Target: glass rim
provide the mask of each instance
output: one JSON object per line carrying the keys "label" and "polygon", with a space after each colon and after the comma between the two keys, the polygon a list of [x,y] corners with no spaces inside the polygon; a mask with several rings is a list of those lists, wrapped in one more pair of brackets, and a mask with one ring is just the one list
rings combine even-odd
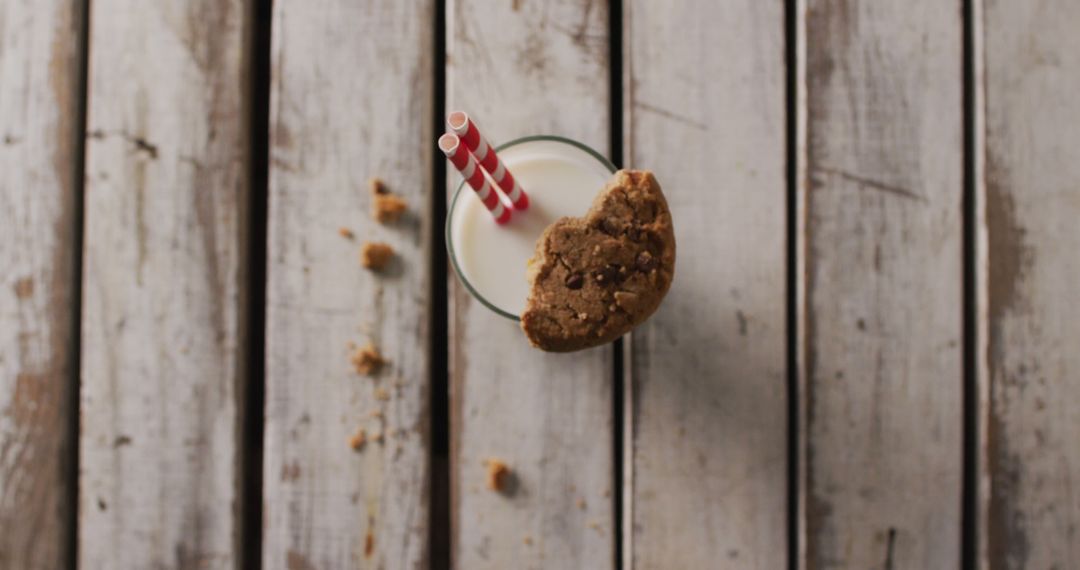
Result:
{"label": "glass rim", "polygon": [[[444,230],[446,246],[450,261],[455,273],[468,292],[484,306],[499,315],[514,321],[520,321],[520,317],[510,313],[496,306],[479,293],[465,275],[458,264],[454,250],[451,230],[454,211],[458,200],[466,183],[464,179],[458,184],[448,208]],[[513,139],[494,148],[496,152],[526,143],[541,141],[555,142],[569,145],[583,151],[594,158],[613,174],[618,170],[611,161],[597,151],[585,144],[575,140],[556,135],[533,135]]]}

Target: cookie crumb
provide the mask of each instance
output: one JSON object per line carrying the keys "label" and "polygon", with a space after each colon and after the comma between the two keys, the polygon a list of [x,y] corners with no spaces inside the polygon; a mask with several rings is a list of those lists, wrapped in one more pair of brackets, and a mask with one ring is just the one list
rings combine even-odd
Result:
{"label": "cookie crumb", "polygon": [[350,437],[349,442],[350,447],[354,450],[359,451],[363,447],[366,442],[366,432],[362,427]]}
{"label": "cookie crumb", "polygon": [[371,375],[377,372],[386,362],[379,351],[372,343],[368,343],[366,346],[355,349],[350,359],[354,369],[358,374],[365,375]]}
{"label": "cookie crumb", "polygon": [[403,199],[395,195],[387,194],[375,196],[372,203],[372,215],[374,219],[380,223],[390,223],[398,220],[407,208],[407,202]]}
{"label": "cookie crumb", "polygon": [[[382,387],[375,388],[374,395],[375,399],[379,401],[386,401],[390,399],[389,393],[386,389]],[[380,414],[381,417],[381,411]]]}
{"label": "cookie crumb", "polygon": [[486,487],[490,490],[501,492],[505,490],[510,472],[509,468],[503,461],[493,458],[489,458],[485,463],[487,468]]}
{"label": "cookie crumb", "polygon": [[350,240],[354,239],[355,235],[351,230],[345,227],[340,227],[338,230],[339,235],[344,238]]}
{"label": "cookie crumb", "polygon": [[389,193],[383,180],[377,177],[371,177],[368,182],[369,190],[372,195],[379,195]]}
{"label": "cookie crumb", "polygon": [[364,554],[365,558],[370,558],[374,552],[375,546],[375,541],[373,533],[371,529],[369,528],[366,533],[365,538]]}
{"label": "cookie crumb", "polygon": [[361,254],[361,265],[366,268],[376,270],[382,270],[391,260],[395,254],[394,250],[390,245],[379,242],[366,242],[362,245]]}
{"label": "cookie crumb", "polygon": [[587,505],[585,499],[581,497],[579,497],[576,502],[576,504],[577,508],[581,510],[585,510]]}
{"label": "cookie crumb", "polygon": [[16,281],[14,285],[14,291],[18,299],[24,299],[28,298],[33,294],[34,288],[34,282],[32,277],[25,277]]}
{"label": "cookie crumb", "polygon": [[386,187],[384,182],[378,178],[374,178],[369,181],[369,186],[372,199],[371,206],[371,213],[373,218],[380,223],[389,223],[398,220],[407,208],[407,202],[403,199],[389,192]]}
{"label": "cookie crumb", "polygon": [[384,439],[384,434],[381,432],[375,432],[371,437],[372,441],[376,442],[377,443],[383,443]]}
{"label": "cookie crumb", "polygon": [[525,535],[522,540],[525,545],[530,546],[533,544],[533,540],[531,536],[527,535]]}

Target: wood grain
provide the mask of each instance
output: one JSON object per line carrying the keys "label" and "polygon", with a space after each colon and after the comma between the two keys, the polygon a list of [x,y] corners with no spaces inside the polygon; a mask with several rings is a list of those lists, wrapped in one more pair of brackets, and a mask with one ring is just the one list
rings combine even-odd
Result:
{"label": "wood grain", "polygon": [[1074,304],[1076,279],[1080,274],[1080,231],[1075,224],[1080,212],[1080,166],[1077,162],[1075,119],[1080,111],[1076,93],[1080,86],[1080,41],[1074,31],[1080,15],[1080,5],[1064,0],[1021,2],[982,1],[984,82],[979,85],[985,108],[983,193],[987,236],[988,288],[988,374],[982,387],[990,401],[980,453],[985,456],[990,495],[984,495],[982,567],[996,569],[1073,567],[1080,558],[1080,447],[1077,443],[1080,422],[1075,403],[1080,394],[1080,359],[1073,347],[1080,332],[1080,309]]}
{"label": "wood grain", "polygon": [[79,510],[79,566],[85,568],[234,568],[238,565],[240,400],[243,393],[246,223],[248,176],[247,110],[249,11],[242,0],[160,1],[102,0],[92,2],[87,154]]}
{"label": "wood grain", "polygon": [[778,1],[717,4],[701,0],[674,7],[646,0],[636,0],[625,5],[624,48],[626,151],[628,166],[654,170],[672,208],[678,247],[677,272],[671,291],[658,312],[633,334],[627,414],[626,456],[632,470],[626,494],[629,568],[784,568],[787,563],[787,505],[786,210],[784,4]]}
{"label": "wood grain", "polygon": [[[614,553],[612,419],[612,349],[608,346],[568,355],[546,354],[529,347],[516,322],[500,317],[472,299],[452,275],[451,303],[452,547],[455,568],[612,568]],[[492,3],[469,0],[453,0],[447,4],[448,108],[468,111],[495,145],[523,135],[550,134],[566,135],[606,153],[610,125],[607,6],[599,1],[509,2]],[[512,492],[505,496],[484,488],[484,460],[493,457],[505,461],[516,475]],[[455,188],[460,177],[451,174],[448,189]]]}
{"label": "wood grain", "polygon": [[69,478],[76,444],[69,435],[74,379],[74,330],[76,213],[81,126],[79,121],[82,11],[77,2],[47,1],[0,4],[0,519],[0,567],[33,570],[59,568],[68,561],[70,539],[68,522],[75,512],[69,501],[74,481]]}
{"label": "wood grain", "polygon": [[800,175],[805,221],[804,328],[801,396],[804,400],[806,445],[802,486],[805,492],[806,568],[956,568],[960,561],[962,460],[962,163],[962,51],[960,2],[863,3],[845,0],[810,0],[798,20],[806,40],[804,161]]}
{"label": "wood grain", "polygon": [[[263,568],[427,568],[429,441],[428,433],[430,218],[433,82],[432,62],[433,4],[430,0],[359,2],[343,0],[283,0],[274,2],[272,42],[271,158],[268,273]],[[409,201],[409,212],[399,222],[383,225],[372,220],[367,179],[380,176],[390,190]],[[374,377],[359,376],[350,365],[349,343],[374,343],[389,362]],[[358,261],[361,241],[388,242],[398,253],[390,266],[379,274],[362,268]],[[359,450],[350,449],[349,438],[363,428],[368,442]],[[347,228],[356,238],[339,235],[339,228]]]}

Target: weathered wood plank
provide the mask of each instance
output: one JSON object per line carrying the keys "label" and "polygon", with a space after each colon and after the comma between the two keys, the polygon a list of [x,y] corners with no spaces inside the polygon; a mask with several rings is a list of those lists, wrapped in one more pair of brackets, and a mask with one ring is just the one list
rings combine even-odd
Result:
{"label": "weathered wood plank", "polygon": [[[265,431],[263,568],[423,568],[427,567],[428,489],[428,309],[431,167],[433,145],[432,0],[360,2],[341,0],[283,0],[274,2],[272,65],[270,212],[268,268],[266,427]],[[409,202],[410,211],[401,221],[384,225],[371,219],[367,178],[376,176]],[[358,375],[350,366],[348,342],[364,345],[371,341],[390,362],[372,378]],[[397,252],[397,260],[382,274],[365,270],[358,264],[361,241],[387,241]],[[349,447],[349,438],[360,429],[366,430],[367,443],[358,451]],[[355,240],[339,235],[339,227],[353,231]]]}
{"label": "weathered wood plank", "polygon": [[1080,18],[1080,4],[1065,0],[1006,2],[989,0],[979,4],[984,11],[982,43],[985,75],[981,93],[985,106],[984,199],[988,265],[988,372],[982,387],[990,401],[981,453],[985,454],[990,487],[984,502],[983,568],[1002,569],[1074,567],[1080,558],[1080,445],[1080,416],[1075,409],[1080,393],[1080,356],[1073,347],[1080,336],[1080,309],[1075,302],[1075,283],[1080,274],[1080,228],[1076,227],[1080,212],[1080,164],[1077,160],[1076,118],[1080,115],[1080,42],[1074,30]]}
{"label": "weathered wood plank", "polygon": [[632,461],[631,486],[627,489],[629,558],[632,568],[783,568],[787,560],[787,539],[786,206],[784,2],[745,2],[723,5],[702,0],[673,7],[646,0],[634,0],[624,8],[627,165],[656,171],[672,209],[678,247],[677,276],[667,299],[656,314],[632,335],[626,460]]}
{"label": "weathered wood plank", "polygon": [[[613,499],[611,347],[604,347],[569,355],[544,354],[530,347],[516,323],[497,315],[474,301],[453,276],[451,301],[452,545],[455,568],[611,568],[613,564]],[[565,135],[605,152],[610,128],[607,5],[598,1],[512,2],[487,3],[470,0],[452,0],[448,5],[447,106],[471,112],[495,144],[520,136],[544,133]],[[517,490],[509,498],[485,489],[483,461],[491,456],[505,460],[516,474]],[[450,191],[460,179],[455,173],[450,176]]]}
{"label": "weathered wood plank", "polygon": [[76,444],[69,436],[73,383],[74,321],[76,234],[76,197],[81,134],[79,85],[82,12],[77,2],[55,1],[0,3],[0,269],[0,484],[0,567],[32,570],[57,568],[66,563],[70,541],[68,519],[75,513],[67,498],[75,482],[67,479]]}
{"label": "weathered wood plank", "polygon": [[806,568],[955,568],[960,560],[962,461],[962,147],[962,51],[960,2],[925,0],[897,3],[811,0],[798,20],[806,40],[804,157],[799,181],[805,219],[805,274],[800,276],[805,292],[801,396],[804,400],[806,444],[802,486],[805,491]]}
{"label": "weathered wood plank", "polygon": [[165,1],[97,0],[92,3],[87,153],[79,523],[79,566],[85,568],[236,568],[239,533],[239,413],[244,373],[244,305],[248,160],[247,119],[249,9],[243,0]]}

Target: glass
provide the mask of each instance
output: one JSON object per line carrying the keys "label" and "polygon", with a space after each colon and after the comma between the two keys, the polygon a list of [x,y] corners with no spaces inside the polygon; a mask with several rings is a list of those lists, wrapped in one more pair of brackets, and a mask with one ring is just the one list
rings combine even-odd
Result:
{"label": "glass", "polygon": [[[463,179],[458,185],[449,207],[444,231],[450,261],[458,278],[464,285],[467,291],[483,305],[494,312],[511,320],[518,321],[520,317],[501,308],[481,294],[469,280],[462,268],[455,251],[453,226],[459,200],[474,191],[467,187]],[[601,154],[583,143],[567,138],[550,135],[536,135],[515,139],[497,147],[496,151],[501,153],[511,148],[538,143],[542,143],[549,147],[553,143],[566,146],[561,152],[569,151],[566,160],[572,160],[570,156],[580,157],[597,163],[610,174],[616,171],[615,166]],[[514,215],[528,215],[530,210],[520,213],[515,210]],[[585,210],[572,215],[585,215]],[[526,193],[530,192],[529,188],[523,184]],[[521,268],[523,280],[525,268]],[[510,224],[515,223],[512,217]],[[531,193],[530,200],[534,199]]]}

